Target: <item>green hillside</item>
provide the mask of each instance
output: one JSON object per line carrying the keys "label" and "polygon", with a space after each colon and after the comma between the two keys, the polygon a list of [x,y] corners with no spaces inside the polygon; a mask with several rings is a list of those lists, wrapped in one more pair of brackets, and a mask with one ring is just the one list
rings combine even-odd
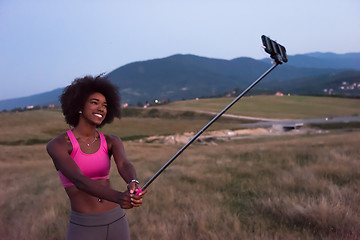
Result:
{"label": "green hillside", "polygon": [[[165,105],[152,107],[148,109],[138,108],[128,108],[123,110],[123,118],[119,120],[117,119],[111,124],[104,127],[101,131],[108,133],[115,134],[121,137],[125,140],[155,135],[164,135],[194,131],[199,130],[213,117],[204,113],[198,113],[198,111],[213,112],[219,112],[233,100],[232,98],[213,98],[209,99],[192,100],[175,102]],[[327,97],[285,96],[286,97],[266,96],[251,96],[243,98],[230,109],[228,113],[232,114],[256,117],[291,119],[299,119],[344,116],[360,116],[360,99],[354,99]],[[60,110],[34,110],[22,112],[4,112],[0,113],[0,144],[12,145],[23,144],[34,144],[46,142],[58,134],[65,131],[69,128],[65,122],[62,114]],[[241,124],[245,121],[234,119],[222,118],[211,127],[213,130],[218,129],[234,129],[241,128]]]}
{"label": "green hillside", "polygon": [[[130,63],[115,69],[107,74],[108,78],[119,87],[123,103],[128,103],[132,105],[142,105],[155,99],[175,101],[200,97],[216,97],[223,96],[235,89],[244,89],[271,67],[270,58],[259,60],[243,57],[230,60],[201,57],[189,54],[185,55],[178,54],[168,57]],[[310,66],[300,64],[310,59],[297,55],[295,63],[284,64],[278,67],[250,92],[250,94],[273,93],[280,91],[301,95],[326,95],[359,96],[360,92],[360,84],[359,80],[360,72],[352,63],[357,62],[355,58],[339,55],[331,56],[331,60],[324,57],[312,59]],[[0,100],[0,110],[12,110],[16,108],[24,108],[28,106],[38,106],[59,105],[59,96],[62,92],[62,88],[51,91],[26,97],[4,100]],[[341,60],[342,64],[335,64]]]}
{"label": "green hillside", "polygon": [[[123,97],[123,101],[133,103],[137,101],[141,102],[150,101],[154,99],[168,99],[175,101],[200,97],[211,97],[218,96],[237,88],[244,89],[271,67],[270,59],[266,62],[243,57],[230,60],[216,59],[201,57],[193,55],[184,55],[178,54],[166,58],[137,62],[125,65],[114,70],[108,74],[109,79],[116,84],[119,88]],[[299,79],[314,76],[318,76],[338,73],[342,70],[333,69],[299,68],[285,64],[280,66],[275,70],[266,78],[265,85],[261,83],[255,89],[268,90],[275,92],[280,89],[283,83],[291,81],[291,79]],[[301,82],[298,82],[295,87],[303,86]]]}
{"label": "green hillside", "polygon": [[[327,117],[348,116],[360,115],[360,99],[341,98],[331,97],[294,96],[286,96],[280,97],[276,96],[263,95],[259,96],[254,96],[244,97],[235,104],[227,113],[232,114],[256,117],[273,118],[296,119],[303,119]],[[159,106],[159,108],[178,110],[185,110],[218,112],[228,105],[234,98],[215,98],[213,99],[202,99],[198,101],[194,100],[180,101],[171,103],[167,105]]]}

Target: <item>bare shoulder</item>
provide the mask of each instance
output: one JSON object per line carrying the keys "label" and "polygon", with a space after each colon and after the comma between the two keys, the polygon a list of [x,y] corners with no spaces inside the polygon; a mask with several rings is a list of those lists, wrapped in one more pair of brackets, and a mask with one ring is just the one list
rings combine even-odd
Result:
{"label": "bare shoulder", "polygon": [[116,162],[118,169],[121,168],[122,164],[126,163],[128,162],[126,157],[124,145],[122,141],[118,136],[110,135],[105,135],[106,140],[108,145],[109,156],[113,156],[115,162]]}
{"label": "bare shoulder", "polygon": [[121,139],[117,136],[113,135],[104,134],[106,141],[109,144],[122,144],[122,143]]}
{"label": "bare shoulder", "polygon": [[58,136],[54,138],[47,143],[47,151],[50,153],[54,151],[56,151],[62,149],[68,149],[71,144],[69,146],[70,141],[67,134],[65,133],[63,133]]}
{"label": "bare shoulder", "polygon": [[117,136],[113,135],[106,135],[104,134],[106,140],[108,145],[108,148],[111,149],[114,147],[123,146],[122,140]]}

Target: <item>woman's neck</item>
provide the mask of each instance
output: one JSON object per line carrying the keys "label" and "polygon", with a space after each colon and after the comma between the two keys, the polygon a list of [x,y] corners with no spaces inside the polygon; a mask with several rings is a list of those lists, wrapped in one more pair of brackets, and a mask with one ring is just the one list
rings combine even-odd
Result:
{"label": "woman's neck", "polygon": [[95,135],[96,133],[96,127],[94,126],[84,126],[83,124],[79,124],[75,127],[74,127],[73,131],[75,131],[79,136],[86,137],[91,137]]}

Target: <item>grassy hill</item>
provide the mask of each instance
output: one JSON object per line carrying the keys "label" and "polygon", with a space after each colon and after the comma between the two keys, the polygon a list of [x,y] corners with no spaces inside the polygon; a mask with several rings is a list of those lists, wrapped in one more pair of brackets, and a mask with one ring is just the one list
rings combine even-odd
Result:
{"label": "grassy hill", "polygon": [[[210,98],[212,99],[189,100],[185,101],[173,102],[167,105],[156,106],[149,109],[135,108],[123,109],[123,119],[116,119],[111,125],[107,125],[101,130],[107,133],[115,134],[125,139],[135,139],[140,137],[156,135],[164,135],[194,131],[199,130],[213,117],[197,111],[219,112],[232,101],[232,98]],[[243,98],[229,110],[230,114],[269,118],[300,119],[343,116],[356,116],[360,115],[360,99],[355,99],[328,97],[286,96],[282,97],[270,96],[252,96]],[[64,121],[60,110],[32,110],[34,111],[16,112],[6,112],[0,113],[0,129],[2,133],[0,136],[0,144],[8,144],[12,145],[21,144],[33,144],[46,142],[53,137],[69,128]],[[233,129],[240,128],[244,121],[222,118],[210,129]]]}
{"label": "grassy hill", "polygon": [[[298,119],[319,118],[323,117],[350,116],[360,115],[360,99],[339,98],[333,97],[292,96],[283,96],[283,97],[264,95],[244,97],[235,104],[228,112],[230,114],[269,118]],[[211,99],[191,100],[174,102],[167,105],[159,106],[158,108],[178,110],[199,111],[219,112],[233,100],[233,98],[213,98]]]}
{"label": "grassy hill", "polygon": [[[126,210],[132,239],[197,239],[305,239],[314,240],[360,239],[360,214],[359,201],[360,167],[359,128],[351,129],[339,129],[312,134],[275,136],[219,142],[215,145],[192,145],[147,189],[148,193],[144,198],[143,207]],[[0,236],[5,239],[31,240],[40,239],[64,239],[68,222],[70,205],[53,164],[46,151],[45,141],[68,129],[60,111],[36,110],[32,111],[0,113],[0,189],[0,206]],[[177,102],[148,109],[127,109],[124,113],[124,118],[104,127],[101,131],[118,135],[124,138],[142,135],[167,134],[176,131],[191,131],[208,121],[208,116],[195,111],[201,110],[216,111],[228,103],[228,98]],[[286,118],[299,117],[313,118],[321,116],[359,114],[359,100],[336,98],[254,96],[245,98],[235,106],[233,113],[267,117],[281,116]],[[143,184],[179,149],[180,145],[172,144],[144,143],[133,141],[124,141],[127,157],[135,166],[139,181]],[[112,186],[119,191],[126,191],[126,183],[121,180],[114,165],[110,174]],[[224,119],[214,125],[220,129],[238,126],[238,121]]]}
{"label": "grassy hill", "polygon": [[[184,55],[178,54],[166,58],[137,62],[125,65],[114,70],[108,74],[109,79],[116,84],[119,88],[123,97],[124,102],[134,103],[135,99],[142,102],[157,99],[163,100],[168,99],[173,101],[198,97],[205,97],[218,96],[237,88],[244,89],[268,69],[272,66],[269,59],[268,62],[243,57],[230,60],[206,58],[193,55]],[[333,74],[341,72],[341,70],[335,69],[313,68],[302,68],[285,64],[279,67],[266,78],[267,85],[260,84],[257,88],[264,89],[264,85],[265,87],[275,93],[281,86],[282,81],[290,81],[290,79],[303,78],[328,74]]]}
{"label": "grassy hill", "polygon": [[[271,67],[270,58],[263,60],[257,60],[245,57],[236,58],[231,60],[209,58],[186,54],[187,55],[178,54],[168,57],[130,63],[113,70],[107,74],[110,80],[119,87],[123,102],[129,103],[133,105],[142,104],[155,99],[175,101],[200,97],[213,97],[224,96],[235,89],[244,89],[267,70]],[[288,63],[278,67],[257,86],[250,94],[269,93],[274,93],[278,91],[286,91],[292,94],[313,95],[328,95],[322,90],[331,88],[336,90],[331,94],[351,96],[359,96],[360,92],[359,78],[360,74],[358,64],[359,54],[353,53],[344,55],[328,54],[303,55],[294,57],[293,64],[291,56]],[[11,110],[15,108],[23,108],[29,106],[46,106],[52,104],[59,105],[58,98],[62,91],[62,87],[51,91],[31,96],[5,100],[0,100],[0,110]],[[350,84],[356,83],[356,90],[340,91],[344,81]],[[349,70],[353,71],[350,75]]]}

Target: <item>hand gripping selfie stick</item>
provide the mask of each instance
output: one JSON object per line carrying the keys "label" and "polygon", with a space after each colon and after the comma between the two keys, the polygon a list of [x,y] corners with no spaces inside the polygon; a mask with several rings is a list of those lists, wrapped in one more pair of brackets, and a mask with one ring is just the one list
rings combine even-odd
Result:
{"label": "hand gripping selfie stick", "polygon": [[265,50],[275,61],[272,67],[270,68],[238,96],[227,106],[220,112],[208,123],[195,135],[159,170],[156,174],[154,174],[152,178],[146,182],[143,186],[136,194],[137,195],[139,194],[147,188],[165,169],[191,144],[207,129],[218,119],[231,107],[248,92],[266,76],[274,69],[280,64],[288,61],[287,59],[286,50],[283,46],[263,35],[262,38],[263,46]]}

